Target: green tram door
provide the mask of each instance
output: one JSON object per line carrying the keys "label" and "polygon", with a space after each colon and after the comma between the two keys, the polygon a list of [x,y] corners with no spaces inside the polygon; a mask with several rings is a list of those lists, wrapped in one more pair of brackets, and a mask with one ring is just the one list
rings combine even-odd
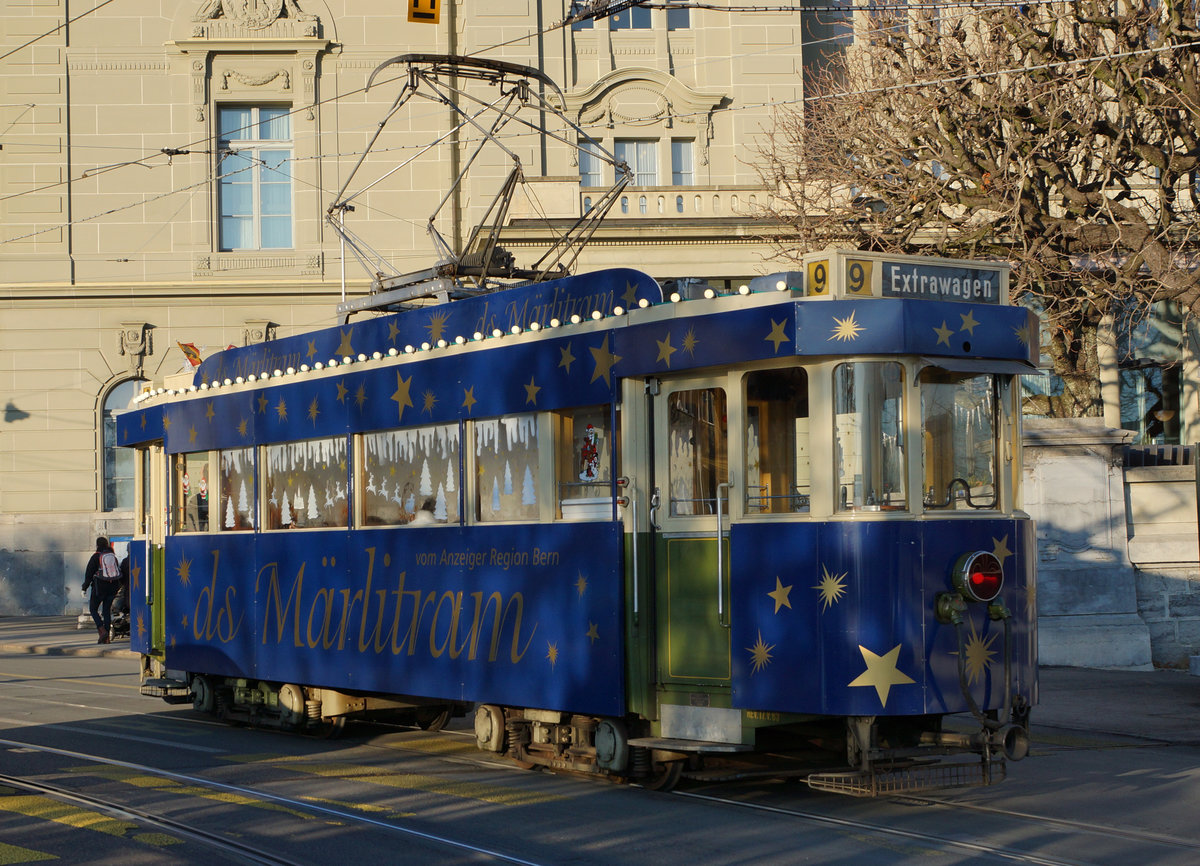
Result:
{"label": "green tram door", "polygon": [[[707,740],[735,736],[741,727],[730,707],[731,655],[729,604],[729,498],[730,494],[727,379],[660,380],[653,411],[654,498],[651,516],[654,553],[657,676],[662,737]],[[725,728],[724,736],[712,727]]]}

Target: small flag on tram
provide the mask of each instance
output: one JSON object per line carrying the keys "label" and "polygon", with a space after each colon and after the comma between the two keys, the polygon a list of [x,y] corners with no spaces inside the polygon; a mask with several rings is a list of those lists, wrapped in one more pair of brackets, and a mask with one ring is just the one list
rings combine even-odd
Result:
{"label": "small flag on tram", "polygon": [[192,343],[176,342],[187,359],[194,367],[198,367],[203,362],[198,348]]}

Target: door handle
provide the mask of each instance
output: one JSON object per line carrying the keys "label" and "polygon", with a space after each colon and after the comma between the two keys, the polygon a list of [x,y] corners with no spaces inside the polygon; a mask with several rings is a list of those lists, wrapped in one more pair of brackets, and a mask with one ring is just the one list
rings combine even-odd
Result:
{"label": "door handle", "polygon": [[655,487],[650,498],[650,505],[648,515],[649,524],[651,528],[656,531],[661,531],[662,527],[658,523],[658,510],[661,504],[660,495],[660,488]]}
{"label": "door handle", "polygon": [[717,540],[717,562],[718,624],[726,628],[730,624],[726,621],[724,601],[724,567],[723,563],[724,535],[722,500],[721,492],[723,488],[726,493],[726,501],[731,485],[730,481],[717,484],[716,492]]}

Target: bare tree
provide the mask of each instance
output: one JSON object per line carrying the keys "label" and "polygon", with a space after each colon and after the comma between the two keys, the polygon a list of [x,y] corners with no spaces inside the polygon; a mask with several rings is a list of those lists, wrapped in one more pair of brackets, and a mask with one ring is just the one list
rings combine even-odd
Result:
{"label": "bare tree", "polygon": [[1196,184],[1200,158],[1200,37],[1196,4],[1188,0],[1100,0],[964,9],[911,0],[905,13],[854,13],[854,42],[809,82],[803,110],[781,111],[756,154],[761,177],[777,193],[766,214],[791,229],[776,243],[784,260],[836,243],[894,252],[933,252],[964,258],[999,258],[1014,264],[1013,296],[1042,311],[1049,353],[1066,391],[1043,408],[1060,415],[1100,415],[1097,340],[1105,316],[1146,310],[1154,302],[1174,299],[1185,313],[1200,312],[1200,278],[1195,267],[1198,221]]}

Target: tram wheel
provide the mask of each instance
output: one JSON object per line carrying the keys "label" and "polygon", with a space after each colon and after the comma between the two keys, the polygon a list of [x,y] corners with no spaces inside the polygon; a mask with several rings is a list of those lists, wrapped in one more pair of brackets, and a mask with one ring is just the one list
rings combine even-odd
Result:
{"label": "tram wheel", "polygon": [[433,709],[418,712],[416,718],[416,725],[423,730],[431,732],[436,732],[442,730],[450,718],[450,709],[444,709],[440,711]]}
{"label": "tram wheel", "polygon": [[639,782],[641,786],[649,790],[666,791],[672,791],[681,779],[685,761],[677,760],[656,765],[655,772]]}

